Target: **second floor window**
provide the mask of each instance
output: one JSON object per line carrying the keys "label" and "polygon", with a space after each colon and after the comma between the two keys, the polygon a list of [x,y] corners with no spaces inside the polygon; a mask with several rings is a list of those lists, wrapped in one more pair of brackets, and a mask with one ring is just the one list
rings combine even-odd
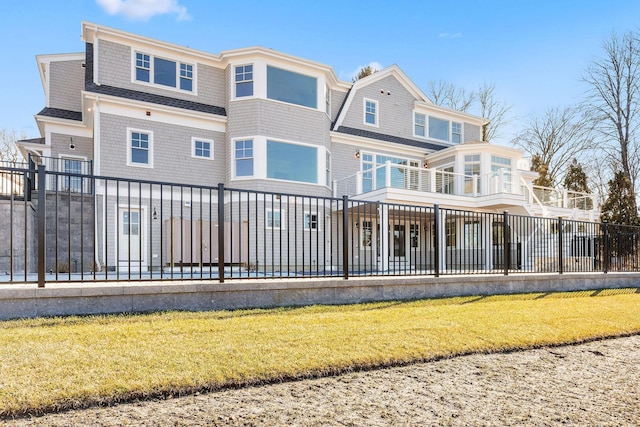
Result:
{"label": "second floor window", "polygon": [[184,63],[157,57],[148,54],[137,52],[135,60],[135,80],[141,82],[150,83],[174,88],[190,92],[193,92],[194,68],[192,64]]}
{"label": "second floor window", "polygon": [[209,159],[213,159],[213,145],[211,140],[192,138],[192,157],[199,158]]}
{"label": "second floor window", "polygon": [[240,177],[253,176],[253,140],[240,140],[235,142],[235,176]]}
{"label": "second floor window", "polygon": [[365,124],[376,126],[378,125],[377,114],[377,102],[370,100],[365,100],[365,114],[364,118]]}
{"label": "second floor window", "polygon": [[414,135],[424,137],[425,135],[425,127],[426,119],[424,114],[415,113],[414,116]]}
{"label": "second floor window", "polygon": [[152,167],[152,140],[151,133],[132,130],[129,134],[129,139],[128,164],[135,166],[143,166]]}
{"label": "second floor window", "polygon": [[253,96],[253,65],[243,65],[235,67],[235,98],[242,97]]}

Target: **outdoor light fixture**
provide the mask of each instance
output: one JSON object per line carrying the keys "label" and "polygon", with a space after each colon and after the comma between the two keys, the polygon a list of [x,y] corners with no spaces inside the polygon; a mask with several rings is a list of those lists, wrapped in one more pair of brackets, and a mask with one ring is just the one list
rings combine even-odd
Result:
{"label": "outdoor light fixture", "polygon": [[360,151],[358,150],[356,150],[354,156],[356,158],[360,158]]}
{"label": "outdoor light fixture", "polygon": [[355,228],[359,228],[359,222],[356,222],[355,224]]}
{"label": "outdoor light fixture", "polygon": [[423,168],[428,169],[429,165],[428,166],[428,162],[424,161],[426,162],[423,162]]}
{"label": "outdoor light fixture", "polygon": [[157,220],[158,219],[158,215],[155,207],[154,205],[153,210],[152,216],[153,220]]}
{"label": "outdoor light fixture", "polygon": [[69,148],[71,150],[75,150],[75,144],[73,143],[73,139],[74,138],[70,137],[70,141]]}

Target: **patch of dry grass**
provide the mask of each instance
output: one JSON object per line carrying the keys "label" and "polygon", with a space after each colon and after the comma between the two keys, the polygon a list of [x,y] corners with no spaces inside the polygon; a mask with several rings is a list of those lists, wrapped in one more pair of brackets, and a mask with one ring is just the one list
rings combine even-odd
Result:
{"label": "patch of dry grass", "polygon": [[0,416],[45,412],[152,396],[169,395],[327,374],[365,368],[415,362],[475,352],[493,352],[577,342],[603,337],[640,333],[640,289],[612,290],[482,297],[465,297],[405,302],[387,302],[341,306],[316,306],[297,308],[190,313],[176,312],[136,315],[54,318],[0,322]]}

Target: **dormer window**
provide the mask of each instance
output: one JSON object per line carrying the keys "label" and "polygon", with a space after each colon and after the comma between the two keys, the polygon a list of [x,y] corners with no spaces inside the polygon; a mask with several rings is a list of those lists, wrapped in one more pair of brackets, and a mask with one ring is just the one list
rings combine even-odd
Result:
{"label": "dormer window", "polygon": [[194,65],[153,56],[145,53],[136,52],[135,57],[135,67],[134,74],[135,81],[140,82],[164,86],[190,92],[193,92],[194,70]]}

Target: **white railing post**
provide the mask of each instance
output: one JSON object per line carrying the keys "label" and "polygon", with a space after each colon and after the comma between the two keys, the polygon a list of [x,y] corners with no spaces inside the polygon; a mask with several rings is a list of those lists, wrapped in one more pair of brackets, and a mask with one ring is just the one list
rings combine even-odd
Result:
{"label": "white railing post", "polygon": [[429,191],[433,193],[437,192],[436,191],[436,182],[437,178],[436,171],[435,169],[430,169],[429,172],[430,186]]}
{"label": "white railing post", "polygon": [[505,192],[504,181],[504,168],[500,168],[498,172],[498,186],[500,194]]}
{"label": "white railing post", "polygon": [[563,192],[563,196],[562,203],[563,203],[561,207],[566,208],[570,207],[569,206],[568,199],[568,190],[564,189]]}
{"label": "white railing post", "polygon": [[387,160],[385,163],[385,187],[389,188],[390,186],[391,188],[391,162]]}
{"label": "white railing post", "polygon": [[358,172],[356,175],[356,194],[362,194],[363,190],[363,180],[364,176],[363,172]]}
{"label": "white railing post", "polygon": [[472,181],[473,189],[473,196],[476,197],[478,192],[477,190],[478,182],[478,177],[477,175],[473,175]]}
{"label": "white railing post", "polygon": [[332,190],[333,196],[334,198],[339,197],[337,196],[338,192],[337,180],[333,180],[332,183]]}

